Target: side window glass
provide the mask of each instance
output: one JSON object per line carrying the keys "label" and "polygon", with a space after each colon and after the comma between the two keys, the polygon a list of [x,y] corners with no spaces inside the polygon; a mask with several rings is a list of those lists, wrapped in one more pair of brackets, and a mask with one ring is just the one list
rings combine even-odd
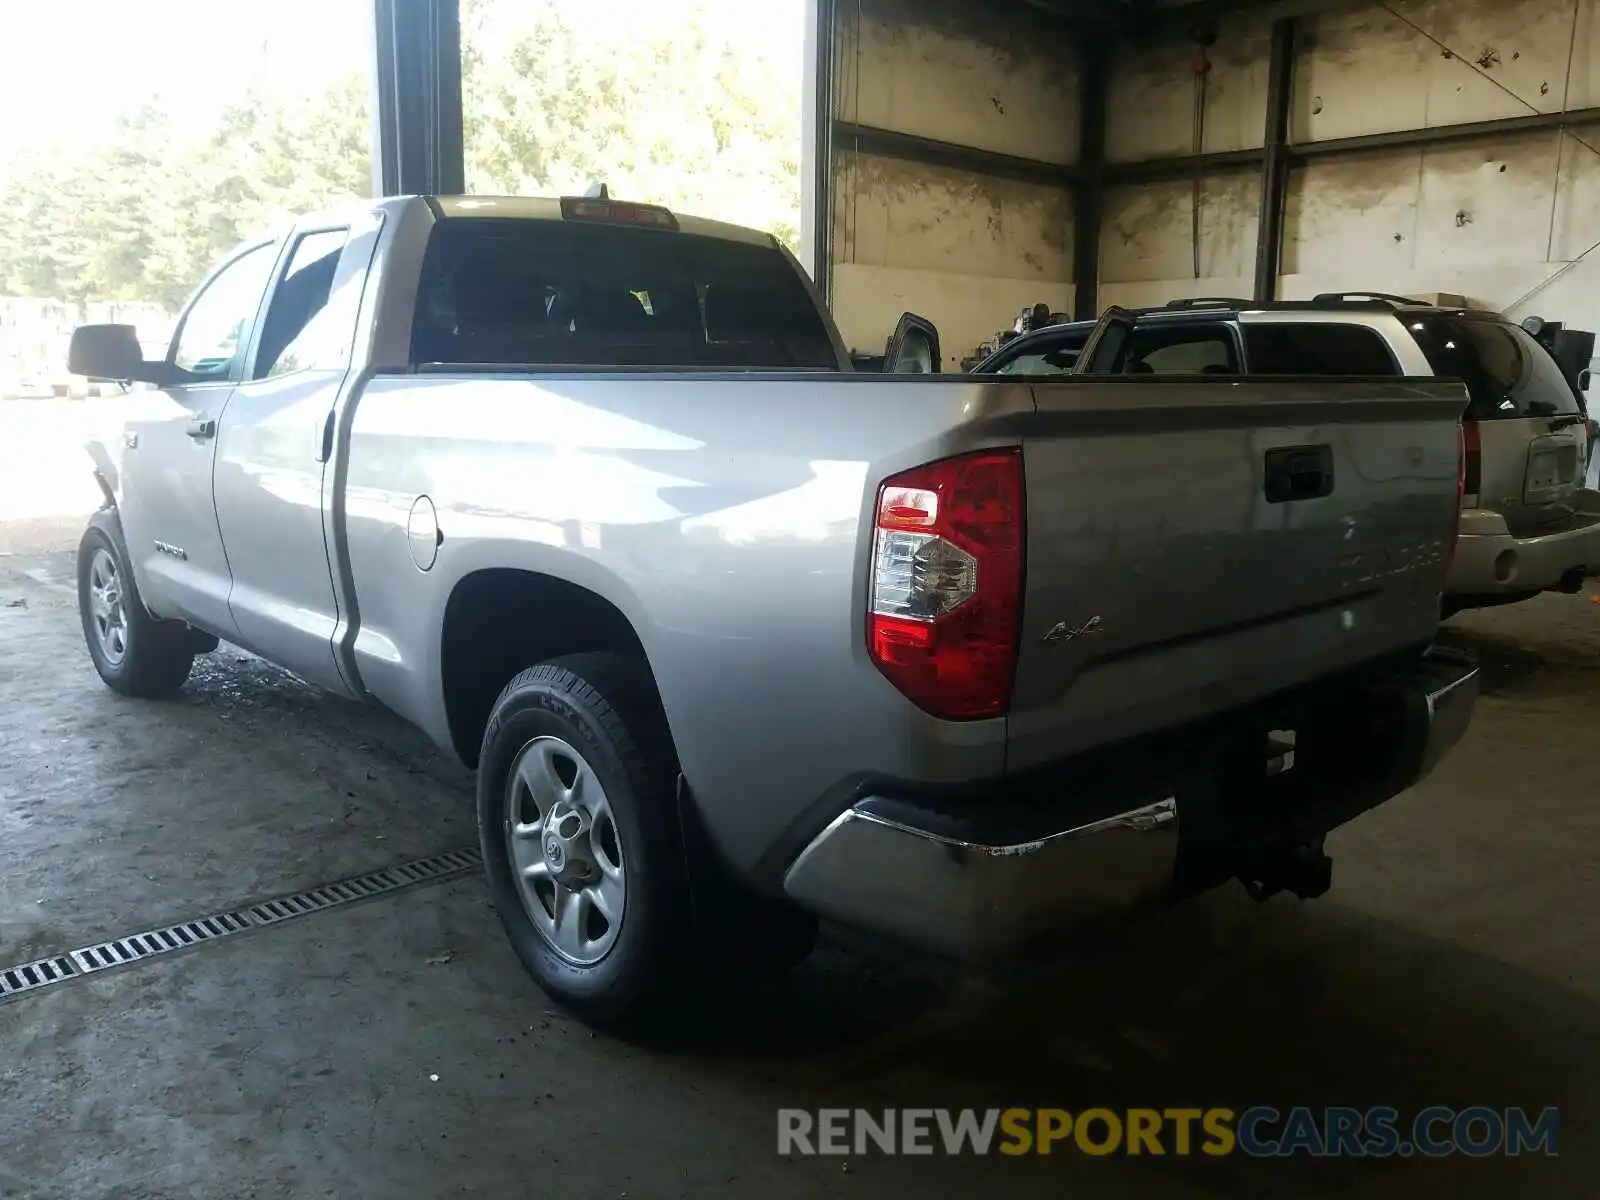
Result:
{"label": "side window glass", "polygon": [[341,364],[348,359],[348,330],[341,316],[344,306],[330,304],[337,267],[348,238],[348,230],[341,229],[303,234],[296,242],[284,274],[275,291],[263,325],[253,378],[269,378],[315,367]]}
{"label": "side window glass", "polygon": [[1124,374],[1233,374],[1238,372],[1232,340],[1226,330],[1213,326],[1205,326],[1180,331],[1136,328],[1129,342],[1122,370]]}
{"label": "side window glass", "polygon": [[1366,376],[1392,376],[1398,374],[1398,367],[1383,338],[1372,328],[1354,324],[1296,322],[1290,323],[1267,323],[1246,325],[1243,330],[1247,351],[1249,372],[1253,375]]}
{"label": "side window glass", "polygon": [[185,316],[172,353],[173,364],[198,379],[227,379],[236,360],[241,354],[275,260],[273,245],[263,245],[249,250],[218,273],[192,303]]}

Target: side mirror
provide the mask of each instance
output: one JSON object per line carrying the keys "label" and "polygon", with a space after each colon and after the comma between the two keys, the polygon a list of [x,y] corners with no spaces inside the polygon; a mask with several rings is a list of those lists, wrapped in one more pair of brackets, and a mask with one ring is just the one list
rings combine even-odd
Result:
{"label": "side mirror", "polygon": [[909,312],[902,315],[888,344],[884,365],[885,373],[939,373],[941,368],[939,336],[934,324]]}
{"label": "side mirror", "polygon": [[1591,371],[1584,370],[1579,373],[1578,380],[1578,384],[1580,389],[1585,392],[1590,391],[1591,377]]}
{"label": "side mirror", "polygon": [[72,334],[68,352],[68,371],[72,374],[86,377],[92,380],[163,382],[167,374],[166,363],[146,361],[134,326],[113,324],[79,326]]}

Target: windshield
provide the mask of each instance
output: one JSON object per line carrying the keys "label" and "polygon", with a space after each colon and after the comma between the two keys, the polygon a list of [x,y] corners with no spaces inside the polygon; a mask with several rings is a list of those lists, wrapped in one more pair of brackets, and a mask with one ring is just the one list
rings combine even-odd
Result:
{"label": "windshield", "polygon": [[1044,341],[1037,341],[1006,348],[988,367],[983,369],[984,373],[1015,375],[1035,375],[1070,374],[1081,350],[1087,339],[1087,331]]}
{"label": "windshield", "polygon": [[682,233],[611,225],[476,219],[441,222],[432,235],[424,261],[412,339],[412,360],[420,364],[483,365],[564,365],[751,369],[838,368],[827,327],[787,257],[776,247]]}

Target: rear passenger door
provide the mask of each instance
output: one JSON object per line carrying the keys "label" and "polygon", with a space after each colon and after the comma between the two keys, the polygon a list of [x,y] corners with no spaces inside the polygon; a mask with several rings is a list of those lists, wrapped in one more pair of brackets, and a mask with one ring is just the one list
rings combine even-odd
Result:
{"label": "rear passenger door", "polygon": [[229,605],[241,644],[312,682],[338,690],[352,690],[338,667],[334,645],[340,614],[332,573],[323,496],[334,441],[336,409],[350,372],[362,297],[381,218],[371,213],[354,224],[301,227],[290,240],[249,353],[246,377],[235,389],[222,416],[215,473],[217,519],[232,571]]}

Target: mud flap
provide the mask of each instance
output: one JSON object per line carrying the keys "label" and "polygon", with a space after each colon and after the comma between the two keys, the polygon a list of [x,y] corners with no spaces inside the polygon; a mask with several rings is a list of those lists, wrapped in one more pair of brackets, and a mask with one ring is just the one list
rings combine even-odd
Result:
{"label": "mud flap", "polygon": [[686,781],[680,773],[677,780],[676,803],[696,958],[702,978],[717,992],[724,992],[744,981],[790,968],[806,958],[816,942],[817,918],[789,902],[765,896],[737,880],[718,857]]}

